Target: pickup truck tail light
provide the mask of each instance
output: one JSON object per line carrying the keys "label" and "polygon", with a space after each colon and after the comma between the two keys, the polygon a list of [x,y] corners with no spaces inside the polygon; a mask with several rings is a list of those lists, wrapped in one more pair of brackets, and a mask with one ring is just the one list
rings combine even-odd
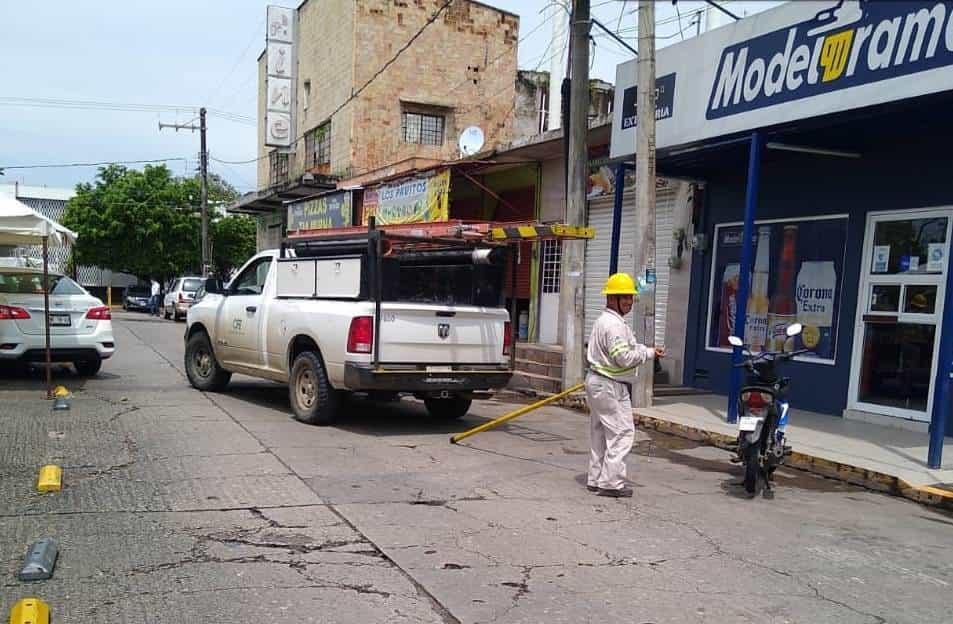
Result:
{"label": "pickup truck tail light", "polygon": [[111,312],[109,308],[104,306],[90,308],[87,312],[86,318],[90,320],[111,320]]}
{"label": "pickup truck tail light", "polygon": [[354,353],[369,354],[372,352],[374,336],[373,317],[366,316],[352,318],[350,325],[347,343],[347,352]]}
{"label": "pickup truck tail light", "polygon": [[503,349],[503,355],[509,356],[511,354],[512,346],[512,337],[511,322],[507,320],[504,324]]}
{"label": "pickup truck tail light", "polygon": [[29,319],[32,317],[27,310],[21,307],[0,305],[0,320],[8,320]]}
{"label": "pickup truck tail light", "polygon": [[181,304],[182,303],[186,301],[185,296],[181,293],[179,293],[178,296],[178,300]]}

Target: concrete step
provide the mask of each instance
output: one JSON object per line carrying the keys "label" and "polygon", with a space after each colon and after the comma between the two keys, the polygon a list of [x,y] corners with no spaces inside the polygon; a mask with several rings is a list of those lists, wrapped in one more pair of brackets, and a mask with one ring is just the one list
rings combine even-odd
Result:
{"label": "concrete step", "polygon": [[517,370],[514,374],[508,386],[511,388],[518,388],[532,390],[536,392],[554,394],[559,393],[562,389],[562,383],[561,379],[521,371]]}
{"label": "concrete step", "polygon": [[540,345],[528,343],[518,343],[516,347],[516,355],[518,359],[526,360],[551,365],[562,365],[562,348],[558,346],[544,345]]}
{"label": "concrete step", "polygon": [[556,379],[562,379],[562,374],[563,368],[561,364],[549,364],[535,360],[517,358],[515,364],[516,370],[533,374],[540,375]]}

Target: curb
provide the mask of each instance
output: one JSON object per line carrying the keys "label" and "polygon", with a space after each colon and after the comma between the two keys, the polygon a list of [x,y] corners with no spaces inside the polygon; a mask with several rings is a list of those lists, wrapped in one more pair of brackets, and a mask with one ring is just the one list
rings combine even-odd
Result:
{"label": "curb", "polygon": [[[953,491],[933,486],[914,486],[896,476],[835,461],[800,452],[794,451],[788,458],[785,465],[821,476],[845,482],[879,492],[902,497],[926,505],[953,511]],[[633,412],[634,421],[638,426],[678,437],[695,441],[726,450],[734,450],[736,437]],[[579,393],[561,400],[558,404],[564,407],[588,413],[585,394]]]}

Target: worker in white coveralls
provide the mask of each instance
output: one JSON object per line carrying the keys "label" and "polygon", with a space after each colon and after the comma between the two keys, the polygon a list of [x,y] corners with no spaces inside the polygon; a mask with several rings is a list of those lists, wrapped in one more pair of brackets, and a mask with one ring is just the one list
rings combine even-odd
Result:
{"label": "worker in white coveralls", "polygon": [[607,298],[606,308],[594,324],[588,345],[587,357],[589,369],[585,384],[591,420],[590,439],[591,447],[587,489],[601,496],[621,498],[632,496],[633,491],[626,483],[626,458],[632,448],[635,430],[631,402],[631,388],[639,365],[656,357],[664,357],[664,348],[652,348],[639,344],[624,318],[631,310],[638,291],[632,277],[624,273],[617,273],[609,277],[602,292]]}

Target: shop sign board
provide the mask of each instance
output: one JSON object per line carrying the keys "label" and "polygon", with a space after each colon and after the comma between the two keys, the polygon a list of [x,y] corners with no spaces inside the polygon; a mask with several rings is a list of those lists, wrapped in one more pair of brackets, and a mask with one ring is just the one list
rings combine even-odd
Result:
{"label": "shop sign board", "polygon": [[441,222],[449,220],[449,195],[450,169],[445,169],[427,178],[416,178],[393,184],[388,184],[364,191],[363,212],[363,224],[367,225],[369,216],[375,215],[377,225],[396,225],[429,222]]}
{"label": "shop sign board", "polygon": [[[921,2],[843,0],[819,2],[789,2],[686,41],[660,49],[657,54],[657,147],[664,149],[787,122],[950,90],[953,86],[953,0]],[[611,146],[612,158],[632,155],[636,144],[634,110],[635,92],[637,60],[617,65],[616,90]]]}
{"label": "shop sign board", "polygon": [[347,227],[353,224],[351,191],[340,191],[329,194],[292,203],[288,205],[287,231],[292,232]]}
{"label": "shop sign board", "polygon": [[[830,364],[835,361],[848,223],[847,215],[789,220],[757,221],[752,243],[757,259],[753,268],[746,313],[748,318],[745,331],[746,342],[754,350],[808,349],[803,359]],[[707,350],[731,352],[728,336],[735,333],[735,320],[737,312],[743,223],[716,224],[709,301],[708,330],[706,346]],[[802,334],[792,340],[786,337],[785,328],[796,321],[804,326]]]}
{"label": "shop sign board", "polygon": [[289,8],[271,5],[266,8],[266,85],[265,146],[289,148],[294,144],[295,123],[293,106],[296,54],[295,11]]}

